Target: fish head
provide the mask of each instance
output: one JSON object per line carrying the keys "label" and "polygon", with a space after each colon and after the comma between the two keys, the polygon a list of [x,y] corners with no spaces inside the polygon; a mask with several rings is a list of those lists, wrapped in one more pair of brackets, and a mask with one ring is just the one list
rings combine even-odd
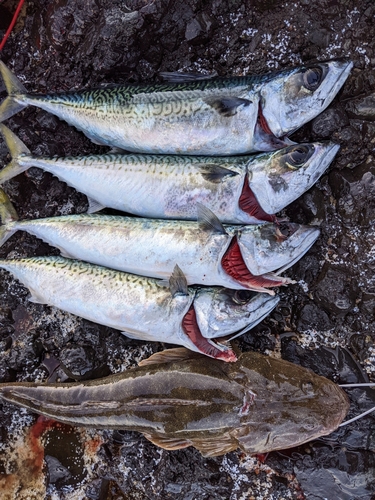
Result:
{"label": "fish head", "polygon": [[336,61],[321,62],[280,72],[262,85],[261,91],[261,112],[269,130],[277,137],[283,137],[290,134],[315,117],[328,107],[346,80],[353,66],[353,62],[346,60],[334,60]]}
{"label": "fish head", "polygon": [[265,453],[276,450],[291,448],[335,431],[345,417],[349,409],[349,400],[344,391],[337,385],[324,377],[317,375],[310,370],[283,360],[266,357],[262,357],[258,354],[255,359],[252,355],[247,361],[242,362],[243,354],[236,363],[241,367],[236,376],[241,382],[245,389],[244,404],[240,411],[242,425],[232,433],[237,438],[240,448],[249,453]]}
{"label": "fish head", "polygon": [[267,316],[276,306],[279,300],[278,296],[272,296],[247,290],[234,290],[219,287],[215,288],[200,288],[197,292],[194,302],[194,308],[198,325],[202,336],[206,338],[216,338],[232,334],[242,329],[248,330],[255,326]]}
{"label": "fish head", "polygon": [[268,214],[275,214],[298,198],[316,182],[325,171],[333,160],[340,146],[330,141],[296,144],[275,152],[266,154],[248,164],[248,178],[249,186],[260,207]]}
{"label": "fish head", "polygon": [[237,236],[237,241],[240,248],[241,254],[248,270],[253,274],[257,276],[271,272],[281,272],[290,267],[302,257],[312,246],[319,236],[320,232],[318,228],[287,222],[283,222],[278,225],[271,223],[256,226],[254,229],[245,227],[238,231]]}

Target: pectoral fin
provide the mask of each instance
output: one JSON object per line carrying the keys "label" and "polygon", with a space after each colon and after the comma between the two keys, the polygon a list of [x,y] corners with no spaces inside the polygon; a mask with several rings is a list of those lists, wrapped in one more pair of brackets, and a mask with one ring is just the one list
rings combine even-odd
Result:
{"label": "pectoral fin", "polygon": [[30,295],[28,298],[29,302],[31,302],[37,304],[47,304],[46,300],[39,295],[38,293],[33,290],[29,288],[30,294]]}
{"label": "pectoral fin", "polygon": [[213,457],[223,455],[229,452],[236,450],[238,446],[237,440],[231,437],[229,433],[223,433],[223,435],[212,438],[191,439],[191,445],[198,449],[204,457]]}
{"label": "pectoral fin", "polygon": [[169,349],[159,352],[153,354],[148,358],[143,360],[138,363],[138,366],[143,366],[162,363],[176,362],[199,357],[203,357],[198,353],[194,352],[182,347],[183,348],[175,348]]}
{"label": "pectoral fin", "polygon": [[221,97],[209,99],[205,99],[205,102],[213,108],[220,114],[226,117],[230,117],[235,115],[240,107],[246,107],[253,103],[250,100],[236,97]]}
{"label": "pectoral fin", "polygon": [[88,208],[87,213],[90,214],[97,212],[105,208],[105,206],[95,200],[88,198],[89,207]]}
{"label": "pectoral fin", "polygon": [[185,448],[191,446],[192,444],[190,440],[186,440],[179,438],[172,438],[162,437],[144,432],[142,433],[144,437],[151,442],[156,445],[167,450],[175,450]]}
{"label": "pectoral fin", "polygon": [[215,184],[219,184],[221,182],[227,177],[233,177],[239,175],[239,173],[218,165],[214,164],[202,164],[200,167],[202,177],[207,181]]}

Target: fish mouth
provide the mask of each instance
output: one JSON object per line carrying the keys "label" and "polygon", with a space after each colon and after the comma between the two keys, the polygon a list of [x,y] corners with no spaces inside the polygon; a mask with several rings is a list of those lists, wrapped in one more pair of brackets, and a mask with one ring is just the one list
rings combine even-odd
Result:
{"label": "fish mouth", "polygon": [[[284,280],[289,280],[282,284],[295,283],[293,281],[278,275],[293,265],[304,256],[315,242],[319,236],[320,232],[318,228],[300,225],[288,222],[283,222],[276,226],[271,226],[271,230],[268,226],[262,226],[259,238],[254,243],[254,239],[246,240],[246,234],[242,233],[239,237],[238,243],[242,258],[248,270],[257,278],[266,278]],[[278,286],[276,284],[268,286]]]}
{"label": "fish mouth", "polygon": [[[330,141],[328,142],[319,142],[313,143],[315,151],[309,160],[307,165],[294,170],[290,170],[283,173],[257,177],[253,176],[249,182],[249,188],[244,186],[243,191],[243,206],[254,213],[259,213],[259,217],[264,217],[261,220],[275,221],[276,217],[268,214],[276,214],[303,194],[315,184],[332,162],[341,146]],[[249,202],[245,203],[248,198]],[[282,189],[278,188],[282,185]]]}
{"label": "fish mouth", "polygon": [[269,89],[262,91],[262,98],[264,103],[262,111],[267,122],[268,128],[275,137],[284,141],[292,134],[302,126],[313,119],[320,113],[326,109],[336,96],[348,77],[353,65],[352,61],[345,59],[318,62],[305,67],[304,70],[316,66],[321,68],[323,74],[325,74],[325,79],[310,97],[300,98],[297,96],[295,101],[291,100],[289,95],[282,91],[273,95]]}
{"label": "fish mouth", "polygon": [[348,59],[341,59],[336,61],[337,65],[341,64],[343,65],[341,71],[337,76],[336,82],[332,86],[330,94],[323,100],[323,107],[327,107],[331,103],[333,99],[337,94],[347,79],[353,67],[353,62]]}
{"label": "fish mouth", "polygon": [[320,229],[306,226],[301,226],[296,232],[295,234],[300,233],[301,238],[298,239],[303,241],[298,245],[298,249],[294,254],[289,262],[285,265],[277,270],[277,273],[281,273],[288,269],[301,259],[310,249],[319,237],[320,233]]}
{"label": "fish mouth", "polygon": [[236,333],[227,340],[229,342],[242,335],[246,333],[257,325],[265,319],[277,305],[280,300],[278,296],[268,296],[262,295],[263,302],[257,309],[256,314],[257,312],[257,317],[243,329]]}

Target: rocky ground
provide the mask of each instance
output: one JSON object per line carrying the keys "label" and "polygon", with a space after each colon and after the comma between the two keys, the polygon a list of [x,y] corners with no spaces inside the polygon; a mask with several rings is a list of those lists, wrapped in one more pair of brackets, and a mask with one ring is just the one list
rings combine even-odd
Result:
{"label": "rocky ground", "polygon": [[[30,91],[41,93],[97,86],[105,82],[121,83],[156,80],[160,71],[216,72],[224,76],[266,72],[300,63],[346,56],[354,60],[354,69],[342,91],[327,110],[293,136],[298,141],[331,138],[342,146],[334,163],[315,187],[286,209],[284,214],[296,222],[319,225],[322,235],[308,254],[288,272],[299,284],[280,291],[281,303],[268,319],[237,342],[242,350],[254,349],[298,363],[341,383],[374,379],[375,364],[374,327],[375,295],[375,230],[372,224],[375,213],[375,44],[373,36],[375,5],[372,0],[328,0],[284,2],[273,0],[150,0],[36,0],[25,3],[18,23],[1,56]],[[194,449],[169,452],[157,448],[137,434],[128,432],[94,432],[54,425],[5,403],[0,406],[0,485],[3,499],[173,499],[190,500],[311,499],[375,499],[375,422],[371,416],[300,448],[271,454],[263,460],[236,452],[214,459],[205,459]],[[128,340],[116,332],[50,308],[27,302],[27,291],[5,272],[0,273],[0,381],[66,380],[98,377],[136,365],[137,361],[164,346]],[[22,219],[85,212],[87,199],[47,173],[35,168],[4,185]],[[6,122],[35,154],[68,155],[104,151],[70,126],[43,111],[29,107]],[[0,250],[0,257],[41,255],[59,253],[34,237],[18,232]],[[351,416],[374,405],[374,390],[350,390]],[[5,32],[16,4],[8,0],[0,3],[0,36]],[[4,142],[0,143],[1,164],[10,161]]]}

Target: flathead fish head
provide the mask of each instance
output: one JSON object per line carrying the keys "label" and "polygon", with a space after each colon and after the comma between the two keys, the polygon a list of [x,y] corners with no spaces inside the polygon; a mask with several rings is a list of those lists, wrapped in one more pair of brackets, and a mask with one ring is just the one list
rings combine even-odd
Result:
{"label": "flathead fish head", "polygon": [[249,330],[255,326],[271,312],[276,306],[279,300],[278,296],[272,296],[247,290],[232,290],[218,287],[216,288],[202,288],[198,290],[194,302],[194,308],[198,325],[202,336],[206,338],[216,338],[233,334],[243,329]]}
{"label": "flathead fish head", "polygon": [[261,110],[266,123],[269,129],[275,136],[280,138],[290,134],[315,117],[325,109],[332,101],[346,80],[354,63],[347,60],[337,60],[335,61],[321,62],[308,66],[282,71],[263,85],[261,91]]}
{"label": "flathead fish head", "polygon": [[330,165],[339,149],[339,145],[329,141],[311,143],[297,144],[272,153],[267,153],[248,165],[248,180],[250,188],[261,208],[268,214],[275,214],[299,197],[315,183]]}
{"label": "flathead fish head", "polygon": [[250,356],[249,362],[241,362],[243,354],[237,362],[241,367],[236,377],[240,379],[245,388],[244,404],[240,411],[242,426],[234,431],[233,435],[238,439],[239,446],[248,453],[263,453],[297,446],[321,436],[330,434],[338,427],[347,414],[349,407],[348,397],[340,387],[324,377],[318,376],[310,370],[279,359]]}
{"label": "flathead fish head", "polygon": [[240,248],[241,254],[248,270],[253,274],[257,276],[271,272],[281,272],[290,267],[302,257],[312,246],[319,236],[320,232],[318,228],[287,222],[283,222],[279,224],[265,224],[256,226],[255,230],[245,228],[237,233],[237,241]]}

